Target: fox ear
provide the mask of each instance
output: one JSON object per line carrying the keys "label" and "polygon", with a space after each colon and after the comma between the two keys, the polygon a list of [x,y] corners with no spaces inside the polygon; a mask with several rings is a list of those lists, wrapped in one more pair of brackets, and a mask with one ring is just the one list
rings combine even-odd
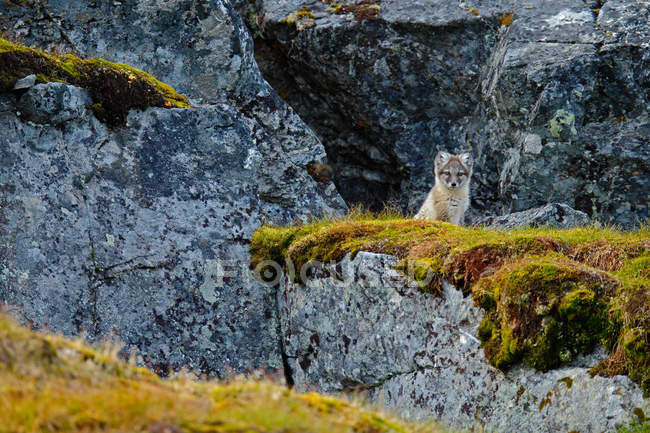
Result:
{"label": "fox ear", "polygon": [[464,154],[460,154],[459,157],[463,164],[467,166],[468,167],[472,167],[474,161],[472,155],[469,153],[462,153]]}
{"label": "fox ear", "polygon": [[450,159],[452,155],[448,153],[443,151],[439,151],[435,158],[435,167],[439,167],[449,160]]}

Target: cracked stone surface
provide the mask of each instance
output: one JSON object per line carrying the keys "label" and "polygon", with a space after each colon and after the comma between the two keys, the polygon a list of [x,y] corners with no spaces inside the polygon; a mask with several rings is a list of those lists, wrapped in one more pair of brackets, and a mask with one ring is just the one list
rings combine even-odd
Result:
{"label": "cracked stone surface", "polygon": [[[289,105],[282,101],[262,77],[253,54],[253,41],[246,27],[232,5],[226,0],[167,0],[163,2],[152,0],[132,0],[105,2],[55,0],[41,1],[30,0],[16,3],[6,2],[0,3],[0,30],[29,46],[73,53],[83,57],[96,57],[127,64],[142,69],[171,86],[197,104],[226,103],[238,108],[258,137],[264,137],[267,154],[276,153],[276,158],[286,158],[290,164],[280,168],[263,164],[258,173],[261,178],[260,195],[270,202],[292,207],[300,189],[294,189],[285,181],[308,167],[325,163],[326,154],[318,138]],[[315,183],[308,179],[304,180],[327,199],[333,208],[340,210],[346,208],[331,181],[318,176]]]}
{"label": "cracked stone surface", "polygon": [[144,112],[131,111],[125,126],[110,131],[86,109],[92,102],[85,90],[59,83],[40,84],[23,91],[0,95],[0,299],[23,321],[72,336],[82,334],[92,341],[113,336],[144,358],[142,362],[161,373],[184,367],[219,377],[260,368],[282,368],[274,293],[251,278],[248,269],[250,236],[264,221],[282,223],[345,211],[345,205],[332,182],[321,177],[312,179],[310,166],[324,162],[325,152],[318,139],[291,108],[278,97],[260,75],[254,60],[250,35],[230,4],[222,1],[172,1],[74,2],[52,0],[0,3],[0,29],[28,45],[127,63],[152,73],[191,98],[194,108],[183,110],[150,109]]}
{"label": "cracked stone surface", "polygon": [[[379,206],[392,199],[411,212],[417,210],[434,181],[433,158],[438,150],[472,151],[475,159],[470,217],[500,216],[559,201],[603,222],[632,226],[648,218],[650,179],[650,71],[650,2],[630,0],[576,2],[572,0],[495,1],[391,0],[375,1],[381,12],[375,17],[359,21],[352,13],[334,14],[319,0],[257,0],[257,18],[246,12],[251,26],[258,35],[255,54],[266,78],[321,137],[333,167],[334,179],[345,200]],[[310,7],[316,25],[299,30],[281,20],[304,5]]]}
{"label": "cracked stone surface", "polygon": [[398,262],[393,256],[359,252],[353,260],[347,255],[340,264],[328,264],[311,270],[305,286],[282,279],[278,296],[283,342],[296,387],[301,390],[313,389],[328,393],[364,389],[370,400],[410,420],[438,419],[453,428],[480,431],[518,432],[525,431],[547,432],[570,431],[591,432],[614,431],[616,424],[632,420],[634,408],[641,408],[646,414],[650,404],[636,385],[624,376],[591,378],[587,370],[602,358],[603,353],[596,353],[583,358],[571,365],[544,373],[520,366],[505,374],[488,365],[475,334],[483,313],[452,286],[445,283],[443,296],[436,298],[422,293],[392,267]]}

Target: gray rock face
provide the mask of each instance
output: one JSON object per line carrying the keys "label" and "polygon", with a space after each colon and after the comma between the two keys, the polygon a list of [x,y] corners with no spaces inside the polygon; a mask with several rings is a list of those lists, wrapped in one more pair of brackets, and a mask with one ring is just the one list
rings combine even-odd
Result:
{"label": "gray rock face", "polygon": [[[60,119],[60,114],[81,110],[78,116],[55,126],[22,121],[13,110],[0,113],[0,186],[0,300],[20,310],[19,315],[30,322],[69,334],[85,334],[92,340],[113,335],[143,355],[146,363],[157,368],[186,366],[205,373],[223,375],[228,367],[240,371],[263,367],[281,367],[273,292],[253,280],[248,273],[248,239],[264,220],[285,221],[301,215],[334,212],[330,199],[318,193],[306,171],[296,169],[294,176],[282,181],[296,195],[292,208],[263,200],[260,193],[273,194],[262,175],[265,163],[279,169],[292,163],[282,154],[268,151],[269,144],[236,109],[224,104],[180,110],[153,109],[129,114],[127,127],[111,132],[88,111],[76,104],[81,98],[54,99],[63,105],[34,105],[27,111]],[[80,89],[55,83],[34,86],[34,94],[85,94]],[[28,92],[20,100],[24,108],[32,99]]]}
{"label": "gray rock face", "polygon": [[650,403],[627,377],[619,376],[613,378],[591,377],[587,372],[599,359],[586,358],[575,365],[541,373],[525,368],[517,368],[505,375],[488,364],[475,334],[482,314],[459,290],[445,283],[442,297],[435,298],[420,292],[416,284],[409,284],[393,267],[397,262],[394,257],[361,252],[352,260],[347,256],[340,265],[327,265],[313,271],[305,287],[283,279],[278,297],[282,335],[293,377],[298,389],[316,389],[327,392],[365,388],[370,399],[409,419],[424,420],[435,418],[454,428],[484,431],[515,432],[527,431],[546,432],[570,431],[591,432],[614,431],[617,423],[631,421],[635,407],[647,413]]}
{"label": "gray rock face", "polygon": [[[290,164],[284,167],[285,171],[266,165],[259,172],[267,186],[259,193],[270,201],[288,206],[293,206],[297,191],[288,189],[284,193],[279,193],[286,185],[283,179],[289,178],[302,169],[323,163],[326,157],[323,147],[316,136],[290,107],[280,99],[261,76],[253,55],[253,43],[247,29],[229,2],[225,0],[198,1],[190,0],[173,0],[162,2],[151,0],[133,0],[106,2],[51,0],[47,2],[20,2],[16,4],[4,2],[0,7],[3,18],[0,29],[31,46],[75,53],[84,57],[98,57],[135,66],[148,72],[197,103],[227,103],[238,108],[248,121],[257,136],[264,136],[269,144],[267,151],[287,154]],[[342,210],[345,206],[330,182],[322,177],[317,177],[317,182],[312,186],[322,194],[327,195],[335,208]]]}
{"label": "gray rock face", "polygon": [[27,89],[35,85],[36,81],[36,76],[34,73],[23,78],[18,80],[15,84],[12,90],[16,90]]}
{"label": "gray rock face", "polygon": [[554,203],[542,207],[514,213],[498,217],[486,217],[476,220],[475,224],[484,226],[491,229],[508,229],[531,226],[532,227],[538,227],[542,226],[555,227],[563,229],[584,226],[589,224],[590,220],[585,212],[577,211],[566,205],[561,203]]}
{"label": "gray rock face", "polygon": [[131,111],[125,126],[110,131],[85,108],[92,103],[84,90],[58,83],[34,86],[22,94],[0,94],[0,301],[33,325],[75,335],[84,334],[91,340],[114,336],[143,356],[144,363],[163,373],[172,368],[188,367],[196,371],[223,377],[230,371],[248,371],[260,368],[282,368],[274,292],[250,278],[248,244],[253,231],[264,222],[286,223],[298,219],[342,212],[346,207],[331,181],[311,176],[311,165],[324,162],[324,147],[291,108],[281,101],[260,76],[254,61],[250,36],[230,4],[220,1],[172,1],[74,2],[58,1],[1,3],[3,31],[29,44],[128,63],[152,73],[191,98],[196,107],[183,110],[150,109],[144,112]]}
{"label": "gray rock face", "polygon": [[[649,217],[650,159],[650,135],[648,115],[650,104],[650,59],[648,1],[618,0],[604,3],[536,0],[531,2],[487,1],[458,2],[409,0],[376,1],[376,15],[354,15],[354,1],[350,13],[338,13],[319,2],[257,0],[261,34],[256,46],[258,61],[266,78],[322,138],[334,170],[334,179],[346,200],[378,206],[392,198],[411,211],[416,211],[434,181],[433,158],[438,150],[472,150],[476,159],[473,187],[473,217],[521,211],[553,202],[564,202],[598,220],[630,226]],[[291,26],[282,20],[304,5],[309,6],[315,25]]]}

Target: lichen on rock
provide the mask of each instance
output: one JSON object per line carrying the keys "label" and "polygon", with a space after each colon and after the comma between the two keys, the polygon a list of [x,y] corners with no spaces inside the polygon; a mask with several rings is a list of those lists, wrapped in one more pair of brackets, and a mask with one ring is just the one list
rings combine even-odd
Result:
{"label": "lichen on rock", "polygon": [[497,368],[506,369],[522,359],[533,368],[545,371],[570,361],[580,354],[588,354],[599,344],[604,343],[611,348],[613,342],[608,340],[617,333],[610,329],[615,326],[608,316],[608,306],[619,284],[613,277],[555,253],[526,257],[504,266],[491,276],[480,279],[474,291],[475,301],[487,312],[478,331],[488,358]]}

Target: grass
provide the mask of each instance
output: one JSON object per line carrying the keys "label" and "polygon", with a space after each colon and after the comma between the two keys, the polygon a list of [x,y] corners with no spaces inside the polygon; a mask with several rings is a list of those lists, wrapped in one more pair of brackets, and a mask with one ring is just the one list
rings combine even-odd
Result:
{"label": "grass", "polygon": [[204,432],[335,432],[375,433],[390,432],[443,432],[435,426],[409,424],[367,409],[358,404],[312,393],[300,394],[269,382],[236,380],[230,383],[197,381],[184,374],[172,379],[161,379],[149,371],[118,359],[117,348],[109,346],[93,349],[78,341],[67,340],[61,337],[36,333],[18,325],[5,315],[0,313],[0,433],[45,432],[148,432],[153,433]]}
{"label": "grass", "polygon": [[190,106],[186,97],[179,94],[172,88],[144,72],[130,66],[99,59],[81,59],[71,54],[52,54],[37,50],[0,38],[0,92],[10,91],[17,80],[32,74],[36,75],[37,83],[56,81],[78,86],[88,90],[95,103],[92,108],[98,119],[112,126],[123,124],[130,109],[145,109],[151,106],[173,108],[186,108]]}
{"label": "grass", "polygon": [[475,227],[465,228],[446,223],[407,219],[398,214],[388,212],[377,216],[358,210],[343,218],[314,221],[306,225],[286,227],[262,226],[253,236],[250,248],[253,268],[268,260],[275,261],[293,271],[292,278],[299,280],[301,266],[314,260],[325,262],[341,260],[345,255],[365,251],[396,255],[400,260],[397,267],[409,277],[419,282],[422,290],[435,296],[442,292],[442,279],[446,279],[474,298],[476,304],[485,310],[485,317],[478,330],[486,355],[492,364],[504,370],[521,361],[543,371],[565,364],[578,355],[591,352],[596,345],[603,344],[610,352],[610,358],[593,368],[591,373],[609,376],[624,374],[639,384],[646,394],[650,394],[650,230],[646,227],[631,231],[620,231],[613,228],[588,227],[571,229],[531,228],[503,231]]}

